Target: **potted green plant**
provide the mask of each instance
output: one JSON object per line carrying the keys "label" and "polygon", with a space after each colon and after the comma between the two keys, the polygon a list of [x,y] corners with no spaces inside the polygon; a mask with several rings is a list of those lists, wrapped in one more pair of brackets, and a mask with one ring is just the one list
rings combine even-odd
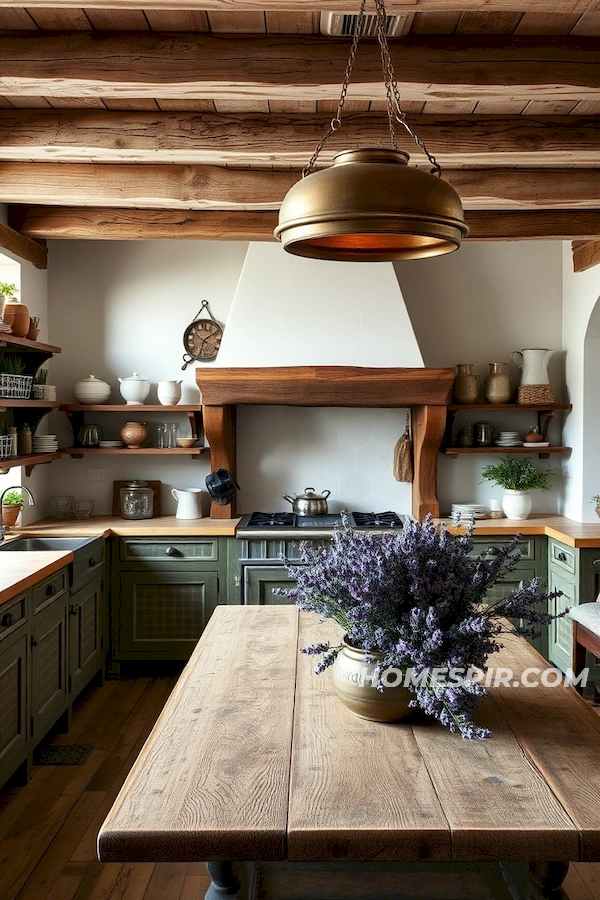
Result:
{"label": "potted green plant", "polygon": [[56,400],[56,386],[47,383],[48,373],[48,369],[42,368],[35,374],[33,378],[32,395],[34,399],[47,400]]}
{"label": "potted green plant", "polygon": [[0,354],[0,397],[8,399],[29,399],[31,393],[33,377],[25,374],[26,365],[21,357],[8,353]]}
{"label": "potted green plant", "polygon": [[503,488],[505,492],[502,501],[502,507],[507,518],[520,520],[529,517],[532,505],[531,490],[549,490],[552,471],[542,471],[536,468],[529,456],[512,455],[504,457],[498,463],[485,466],[482,471],[483,480],[489,481]]}
{"label": "potted green plant", "polygon": [[5,527],[10,527],[15,525],[18,517],[23,507],[23,495],[21,489],[13,489],[5,493],[2,502],[2,525]]}
{"label": "potted green plant", "polygon": [[600,516],[600,494],[598,495],[594,495],[591,497],[591,501],[595,506],[596,515],[597,514],[599,518]]}

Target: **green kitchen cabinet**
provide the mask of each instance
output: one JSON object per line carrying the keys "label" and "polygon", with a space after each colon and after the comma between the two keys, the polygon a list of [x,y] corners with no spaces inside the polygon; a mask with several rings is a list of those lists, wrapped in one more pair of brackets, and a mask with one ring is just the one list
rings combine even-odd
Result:
{"label": "green kitchen cabinet", "polygon": [[228,547],[226,539],[215,537],[166,538],[128,537],[119,539],[113,547],[113,567],[111,601],[111,623],[112,657],[116,662],[127,660],[185,660],[189,657],[217,603],[227,603],[228,567]]}
{"label": "green kitchen cabinet", "polygon": [[26,761],[28,740],[27,698],[28,636],[26,615],[19,623],[15,610],[16,604],[11,601],[0,608],[0,622],[12,620],[12,626],[4,628],[0,625],[0,786]]}
{"label": "green kitchen cabinet", "polygon": [[[550,537],[548,541],[548,574],[550,590],[561,590],[563,595],[552,602],[552,612],[559,613],[572,606],[594,601],[600,593],[600,548],[574,548]],[[549,651],[549,660],[564,672],[572,667],[572,628],[571,621],[568,616],[552,623],[550,630]],[[600,682],[600,670],[591,655],[587,663],[596,669],[591,676],[596,682]]]}
{"label": "green kitchen cabinet", "polygon": [[255,605],[279,605],[289,603],[285,596],[273,592],[277,589],[287,589],[294,586],[295,581],[288,573],[287,569],[282,566],[245,566],[243,571],[244,575],[243,595],[246,604]]}
{"label": "green kitchen cabinet", "polygon": [[102,669],[104,652],[103,629],[104,612],[103,607],[103,582],[101,573],[95,575],[89,583],[70,595],[68,608],[69,650],[69,695],[73,697],[80,693],[98,671]]}
{"label": "green kitchen cabinet", "polygon": [[[40,741],[66,710],[68,705],[67,656],[67,606],[68,594],[65,590],[57,594],[49,593],[57,580],[55,575],[39,584],[39,595],[48,598],[43,604],[43,610],[33,616],[30,641],[31,649],[31,698],[30,703],[31,735],[34,745]],[[35,597],[38,586],[33,589]]]}

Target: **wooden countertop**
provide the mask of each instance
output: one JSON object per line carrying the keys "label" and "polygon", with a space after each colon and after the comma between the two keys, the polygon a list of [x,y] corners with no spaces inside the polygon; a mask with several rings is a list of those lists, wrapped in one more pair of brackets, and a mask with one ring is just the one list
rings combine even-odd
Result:
{"label": "wooden countertop", "polygon": [[0,604],[4,603],[23,591],[72,562],[74,557],[72,551],[54,551],[0,552]]}
{"label": "wooden countertop", "polygon": [[[517,533],[551,537],[575,548],[600,548],[600,519],[597,523],[580,523],[558,515],[547,515],[539,517],[531,517],[525,520],[495,519],[483,519],[476,522],[474,533],[475,537],[484,535],[499,534],[513,535]],[[436,520],[447,524],[451,532],[460,532],[461,528],[455,529],[450,518]]]}
{"label": "wooden countertop", "polygon": [[107,515],[91,517],[83,520],[74,519],[64,520],[46,518],[19,528],[11,529],[6,538],[26,535],[79,536],[97,535],[107,537],[111,535],[123,536],[132,535],[165,536],[234,536],[240,518],[224,519],[215,519],[205,518],[190,520],[179,519],[174,516],[163,516],[150,519],[134,520],[127,520],[120,517]]}

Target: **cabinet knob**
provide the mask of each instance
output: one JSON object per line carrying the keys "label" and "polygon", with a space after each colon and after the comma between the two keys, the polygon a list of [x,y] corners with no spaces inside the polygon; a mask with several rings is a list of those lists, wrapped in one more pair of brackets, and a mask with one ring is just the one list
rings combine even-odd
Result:
{"label": "cabinet knob", "polygon": [[46,588],[46,595],[49,597],[55,595],[57,591],[56,585],[52,584],[48,584]]}
{"label": "cabinet knob", "polygon": [[75,605],[71,604],[69,607],[69,615],[72,616],[73,616],[77,615],[77,609]]}
{"label": "cabinet knob", "polygon": [[3,627],[10,627],[15,621],[15,616],[11,613],[7,613],[2,616],[0,623]]}
{"label": "cabinet knob", "polygon": [[36,638],[33,636],[31,636],[31,647],[33,648],[38,646],[38,642]]}
{"label": "cabinet knob", "polygon": [[562,562],[566,562],[567,558],[566,554],[562,551],[560,551],[557,555],[557,559]]}
{"label": "cabinet knob", "polygon": [[499,548],[493,546],[489,546],[486,551],[486,555],[495,556],[499,555]]}
{"label": "cabinet knob", "polygon": [[94,557],[90,557],[88,560],[88,565],[90,568],[95,566],[96,565],[96,561]]}
{"label": "cabinet knob", "polygon": [[172,546],[170,546],[165,549],[165,555],[169,556],[170,557],[176,557],[181,555],[181,551],[180,551],[176,548]]}

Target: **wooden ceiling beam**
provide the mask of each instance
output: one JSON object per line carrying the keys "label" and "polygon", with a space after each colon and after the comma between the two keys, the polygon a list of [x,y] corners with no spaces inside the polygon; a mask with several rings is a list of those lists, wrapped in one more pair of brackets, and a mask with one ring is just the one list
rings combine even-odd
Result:
{"label": "wooden ceiling beam", "polygon": [[47,269],[47,249],[44,243],[41,243],[39,239],[33,239],[29,236],[25,236],[12,228],[0,222],[0,249],[7,251],[14,254],[21,259],[30,262],[38,269]]}
{"label": "wooden ceiling beam", "polygon": [[[329,123],[324,116],[236,114],[158,113],[73,110],[0,110],[0,160],[47,162],[78,162],[212,164],[240,166],[304,166]],[[480,166],[595,166],[600,158],[600,117],[449,116],[411,115],[408,120],[443,167]],[[388,143],[389,139],[387,118],[382,112],[365,115],[348,115],[340,132],[327,142],[319,160],[329,162],[335,153],[348,147]],[[417,162],[418,150],[407,138],[401,142]]]}
{"label": "wooden ceiling beam", "polygon": [[573,264],[575,272],[582,272],[596,265],[600,264],[600,240],[579,240],[573,242],[572,246]]}
{"label": "wooden ceiling beam", "polygon": [[[0,36],[0,93],[4,96],[183,99],[205,98],[220,99],[308,100],[337,99],[348,53],[348,41],[309,35],[219,35],[125,32],[20,33],[16,36],[6,32]],[[474,36],[420,37],[393,43],[392,53],[398,85],[404,100],[545,100],[598,98],[600,90],[600,42],[597,38]],[[384,98],[380,56],[376,42],[364,42],[352,77],[351,98],[359,101]]]}
{"label": "wooden ceiling beam", "polygon": [[[6,162],[0,164],[0,202],[52,205],[102,206],[128,208],[263,210],[277,210],[286,192],[300,177],[300,171],[276,171],[231,169],[215,166],[57,164]],[[600,207],[600,168],[538,169],[474,169],[446,169],[443,176],[458,192],[466,209],[595,209]]]}
{"label": "wooden ceiling beam", "polygon": [[[271,241],[278,217],[277,212],[193,211],[154,210],[31,206],[9,206],[9,222],[30,238],[61,239],[120,240],[184,239],[193,240]],[[583,240],[600,237],[600,210],[584,210],[496,211],[467,211],[466,220],[470,230],[468,241],[529,240]]]}
{"label": "wooden ceiling beam", "polygon": [[[386,0],[386,11],[391,14],[423,12],[441,12],[445,11],[485,13],[504,12],[514,12],[516,5],[520,11],[547,14],[582,15],[586,13],[600,11],[600,0],[519,0],[517,5],[514,0]],[[85,8],[96,9],[109,8],[115,10],[138,9],[198,10],[231,13],[251,11],[283,12],[288,11],[320,11],[323,7],[322,3],[305,0],[90,0],[86,0]],[[27,7],[35,8],[48,7],[55,9],[81,8],[81,0],[28,0]],[[349,8],[348,0],[327,0],[327,10],[347,12]],[[0,0],[0,7],[14,7],[14,0]]]}

